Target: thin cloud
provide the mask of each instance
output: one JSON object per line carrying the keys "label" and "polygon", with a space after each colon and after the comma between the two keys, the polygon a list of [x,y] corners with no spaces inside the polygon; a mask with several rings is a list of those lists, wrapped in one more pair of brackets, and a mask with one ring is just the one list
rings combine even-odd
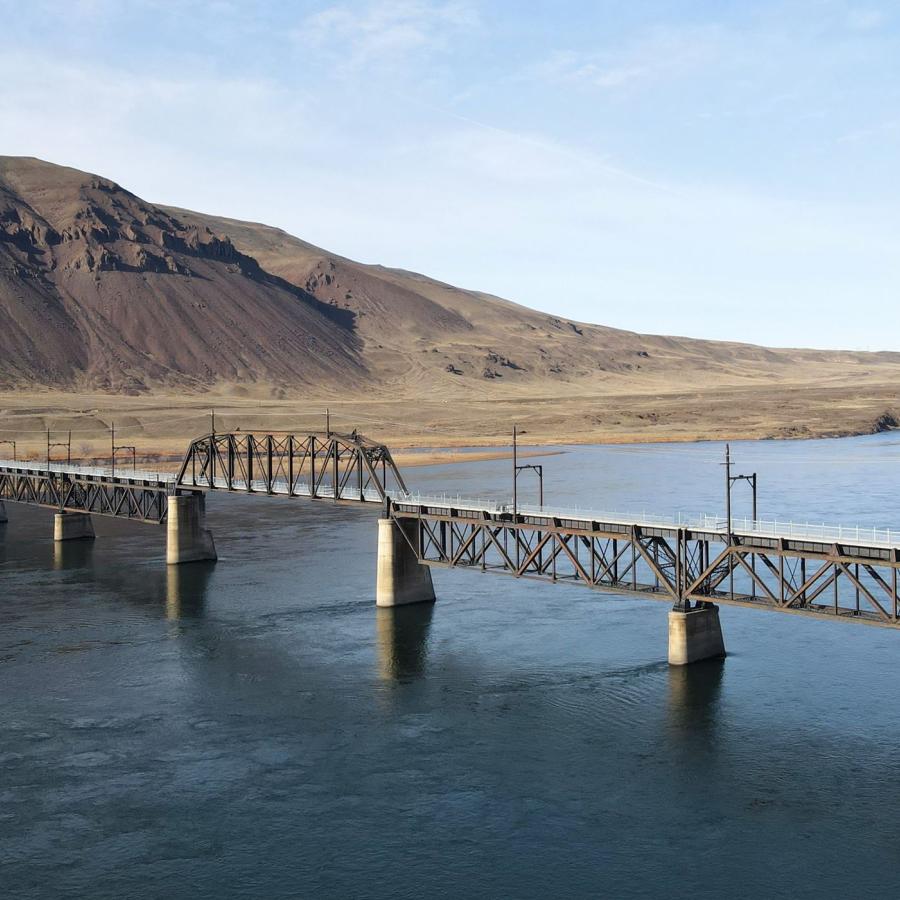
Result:
{"label": "thin cloud", "polygon": [[425,0],[375,0],[369,3],[333,5],[306,18],[293,35],[295,39],[341,59],[342,67],[357,69],[374,63],[395,65],[413,55],[448,46],[457,35],[478,26],[479,20],[476,8],[468,2],[429,2]]}
{"label": "thin cloud", "polygon": [[847,22],[851,29],[858,31],[870,31],[879,28],[886,23],[887,17],[882,10],[874,9],[857,9],[850,12],[847,17]]}
{"label": "thin cloud", "polygon": [[900,120],[896,119],[888,119],[866,128],[862,128],[842,135],[836,139],[836,143],[843,144],[852,144],[861,143],[876,138],[882,139],[889,136],[892,137],[900,133]]}
{"label": "thin cloud", "polygon": [[558,51],[532,69],[532,74],[540,79],[558,83],[572,84],[611,92],[653,83],[682,75],[710,63],[721,55],[723,33],[717,26],[712,25],[698,28],[658,28],[638,38],[630,45],[618,51],[604,51],[593,53]]}
{"label": "thin cloud", "polygon": [[662,183],[639,175],[617,166],[610,164],[605,156],[591,151],[571,147],[564,143],[534,134],[528,134],[494,125],[411,97],[398,95],[398,99],[432,111],[440,115],[502,137],[507,143],[507,148],[517,145],[534,149],[544,154],[544,166],[548,157],[568,165],[576,163],[581,167],[595,170],[618,179],[672,195],[677,195],[677,191]]}

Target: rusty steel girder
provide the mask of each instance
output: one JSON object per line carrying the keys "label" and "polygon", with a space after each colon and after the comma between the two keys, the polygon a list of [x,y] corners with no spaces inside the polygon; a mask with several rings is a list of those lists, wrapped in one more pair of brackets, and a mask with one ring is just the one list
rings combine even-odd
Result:
{"label": "rusty steel girder", "polygon": [[577,584],[600,590],[667,601],[680,610],[709,603],[755,607],[819,617],[838,618],[900,628],[900,594],[898,590],[900,551],[896,547],[838,544],[806,539],[752,539],[708,531],[693,531],[687,528],[574,520],[541,515],[502,513],[391,501],[388,513],[397,521],[412,520],[415,527],[404,531],[420,562],[433,567],[465,568],[561,583]]}
{"label": "rusty steel girder", "polygon": [[208,434],[191,442],[176,481],[180,487],[260,493],[359,503],[382,503],[389,492],[406,493],[406,486],[388,448],[354,432],[350,434],[327,433],[304,436],[242,433]]}
{"label": "rusty steel girder", "polygon": [[0,500],[30,504],[70,512],[82,512],[98,515],[130,519],[152,524],[164,524],[167,513],[167,496],[173,486],[167,482],[125,478],[119,479],[96,475],[35,469],[23,463],[21,467],[0,467]]}

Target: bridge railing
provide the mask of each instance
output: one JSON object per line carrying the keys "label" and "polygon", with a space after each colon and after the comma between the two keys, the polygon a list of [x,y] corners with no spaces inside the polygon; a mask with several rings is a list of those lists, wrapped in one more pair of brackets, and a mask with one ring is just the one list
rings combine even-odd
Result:
{"label": "bridge railing", "polygon": [[[208,438],[193,443],[191,452],[202,454],[199,477],[181,479],[171,473],[121,467],[87,466],[56,462],[0,459],[0,472],[48,473],[131,482],[148,482],[169,486],[179,483],[186,486],[333,499],[337,484],[338,500],[378,503],[388,496],[396,503],[485,512],[494,515],[512,514],[512,502],[494,497],[464,497],[460,495],[411,493],[406,488],[388,451],[381,445],[335,436],[331,447],[324,441],[318,447],[319,479],[315,485],[298,470],[292,481],[288,478],[285,460],[276,456],[271,479],[235,477],[234,471],[247,471],[233,465],[231,479],[222,471],[222,464],[227,465],[227,457],[221,459],[219,468],[209,466]],[[775,518],[755,521],[746,517],[732,519],[732,532],[738,536],[802,539],[823,543],[843,543],[894,548],[900,547],[900,528],[882,528],[871,526],[800,522]],[[706,514],[665,516],[645,512],[626,512],[583,508],[518,504],[518,515],[647,527],[680,528],[727,533],[724,516]],[[295,446],[295,460],[299,461],[302,444],[299,440]],[[374,479],[371,472],[379,473],[379,465],[386,474],[384,478]],[[337,446],[337,483],[334,478],[335,443]],[[362,466],[362,488],[358,470]],[[366,461],[367,445],[371,452]]]}
{"label": "bridge railing", "polygon": [[868,526],[831,525],[827,524],[798,523],[776,519],[766,520],[733,519],[732,531],[736,533],[776,537],[804,538],[829,543],[852,543],[895,547],[900,546],[900,528],[880,528]]}
{"label": "bridge railing", "polygon": [[172,473],[141,469],[133,469],[129,466],[117,466],[114,471],[111,467],[91,466],[52,461],[48,463],[41,460],[14,460],[0,459],[0,469],[10,471],[23,471],[39,473],[49,473],[100,478],[174,483],[176,476]]}
{"label": "bridge railing", "polygon": [[[748,518],[732,518],[732,533],[743,536],[779,537],[810,540],[822,543],[847,543],[900,548],[900,528],[880,528],[872,526],[804,523],[777,519],[755,521]],[[625,525],[720,532],[724,538],[727,532],[725,516],[708,514],[667,516],[641,512],[625,512],[574,507],[541,506],[519,503],[516,510],[520,516]],[[508,515],[514,511],[511,502],[490,498],[474,498],[443,494],[437,495],[410,493],[402,496],[392,496],[392,500],[411,505],[486,512],[495,515]]]}

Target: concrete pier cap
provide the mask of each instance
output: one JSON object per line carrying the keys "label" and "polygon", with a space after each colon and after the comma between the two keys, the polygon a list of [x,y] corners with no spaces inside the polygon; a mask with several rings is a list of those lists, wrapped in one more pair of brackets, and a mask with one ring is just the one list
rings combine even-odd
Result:
{"label": "concrete pier cap", "polygon": [[206,527],[205,504],[205,495],[199,492],[187,494],[168,496],[167,519],[167,564],[172,565],[203,561],[213,561],[218,558],[212,534]]}
{"label": "concrete pier cap", "polygon": [[379,518],[378,523],[376,605],[380,607],[391,607],[416,603],[432,602],[436,599],[429,567],[420,563],[413,549],[417,539],[415,520],[396,520],[392,518]]}
{"label": "concrete pier cap", "polygon": [[54,515],[54,541],[58,542],[71,540],[90,539],[96,538],[90,514],[79,512],[59,512]]}
{"label": "concrete pier cap", "polygon": [[681,666],[707,659],[721,658],[726,655],[723,637],[720,624],[718,607],[710,602],[703,606],[687,610],[674,609],[669,611],[668,660],[671,665]]}

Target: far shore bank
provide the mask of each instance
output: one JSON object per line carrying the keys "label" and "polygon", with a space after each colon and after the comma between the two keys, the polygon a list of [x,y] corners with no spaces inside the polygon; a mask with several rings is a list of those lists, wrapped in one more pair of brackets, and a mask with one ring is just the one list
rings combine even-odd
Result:
{"label": "far shore bank", "polygon": [[[510,443],[498,443],[491,445],[466,444],[455,447],[407,446],[391,448],[394,461],[401,470],[423,467],[501,460],[512,461],[512,452]],[[566,444],[551,443],[519,445],[517,456],[520,460],[565,455],[568,447],[589,446],[671,445],[708,442],[722,442],[720,438],[701,440],[685,438],[671,439],[642,439],[631,440],[570,441]],[[183,459],[183,450],[167,452],[137,454],[136,468],[152,472],[169,473],[177,471]],[[742,441],[793,440],[797,441],[847,438],[870,436],[872,431],[861,434],[847,434],[797,438],[755,438],[733,437],[724,439],[735,443]],[[72,456],[72,463],[76,465],[110,466],[110,457],[101,453],[93,456]],[[21,462],[43,462],[46,454],[27,452],[16,454]],[[131,465],[131,456],[119,455],[117,465],[126,473]],[[51,457],[56,463],[66,458],[66,450],[53,449]],[[13,454],[2,452],[4,446],[0,443],[0,459],[10,459]]]}
{"label": "far shore bank", "polygon": [[[767,391],[733,386],[690,392],[524,397],[494,400],[358,399],[249,400],[233,396],[146,394],[136,396],[55,391],[0,391],[0,457],[11,457],[13,440],[19,458],[45,459],[48,429],[53,444],[68,442],[70,433],[72,459],[108,459],[113,426],[117,445],[135,445],[139,461],[167,468],[181,459],[190,441],[214,430],[222,432],[311,434],[325,432],[327,407],[330,429],[342,433],[359,432],[390,447],[399,465],[410,467],[504,458],[510,455],[512,427],[517,426],[521,455],[560,452],[564,446],[654,444],[722,441],[819,439],[857,436],[891,430],[900,425],[900,384],[859,386],[853,392],[846,386],[779,385]],[[54,458],[67,455],[57,447],[53,451]]]}

